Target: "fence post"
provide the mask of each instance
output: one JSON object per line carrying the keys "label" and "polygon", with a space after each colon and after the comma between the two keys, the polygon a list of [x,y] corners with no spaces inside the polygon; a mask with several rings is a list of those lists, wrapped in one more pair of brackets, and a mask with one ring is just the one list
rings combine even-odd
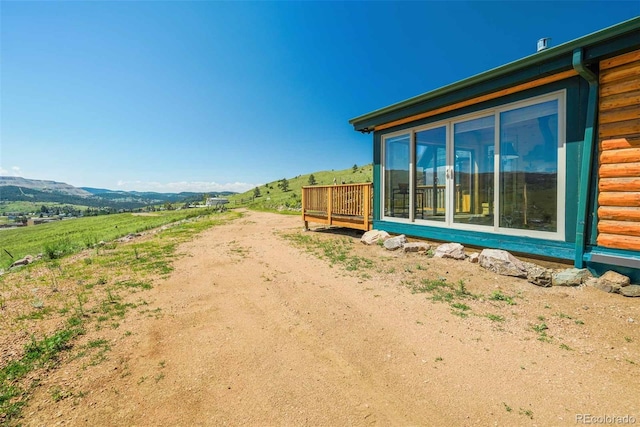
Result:
{"label": "fence post", "polygon": [[302,187],[301,192],[301,196],[302,214],[304,225],[304,229],[305,231],[309,230],[308,226],[308,222],[306,219],[306,202],[305,191],[305,187]]}
{"label": "fence post", "polygon": [[332,196],[332,191],[333,189],[330,185],[327,190],[327,212],[328,226],[332,225],[332,208],[333,210],[332,201],[333,197]]}
{"label": "fence post", "polygon": [[369,217],[371,209],[371,185],[365,185],[364,188],[363,214],[364,226],[365,230],[368,231],[370,228]]}

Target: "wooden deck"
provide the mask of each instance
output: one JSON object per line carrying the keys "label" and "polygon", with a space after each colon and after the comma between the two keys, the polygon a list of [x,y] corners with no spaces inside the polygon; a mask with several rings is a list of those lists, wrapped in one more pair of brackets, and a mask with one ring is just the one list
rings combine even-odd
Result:
{"label": "wooden deck", "polygon": [[351,184],[320,186],[307,186],[302,188],[302,213],[305,229],[308,229],[308,223],[313,222],[327,225],[344,227],[368,231],[372,226],[372,204],[373,187],[371,183]]}

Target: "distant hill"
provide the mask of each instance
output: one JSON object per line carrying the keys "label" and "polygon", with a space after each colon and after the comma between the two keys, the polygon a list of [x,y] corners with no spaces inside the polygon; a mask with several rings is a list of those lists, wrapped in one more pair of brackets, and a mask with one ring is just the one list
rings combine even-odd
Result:
{"label": "distant hill", "polygon": [[64,194],[72,196],[86,197],[91,196],[91,193],[68,184],[54,181],[26,179],[21,177],[5,176],[0,176],[0,187],[9,186],[19,187],[19,188],[36,190],[40,192]]}
{"label": "distant hill", "polygon": [[[190,203],[202,201],[204,193],[189,192],[169,193],[126,191],[114,190],[86,187],[79,188],[68,184],[52,181],[34,180],[18,177],[10,177],[0,176],[0,202],[11,202],[24,201],[38,203],[55,203],[102,208],[125,209],[135,209],[147,206],[167,203]],[[235,194],[234,192],[221,192],[217,193],[206,193],[212,196],[229,196]]]}

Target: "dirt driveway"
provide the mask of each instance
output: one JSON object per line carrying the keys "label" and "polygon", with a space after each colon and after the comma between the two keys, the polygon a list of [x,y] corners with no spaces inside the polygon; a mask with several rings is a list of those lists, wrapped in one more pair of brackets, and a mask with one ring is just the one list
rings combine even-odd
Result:
{"label": "dirt driveway", "polygon": [[[300,218],[248,211],[243,218],[209,230],[182,247],[172,276],[146,293],[151,306],[146,315],[128,317],[118,331],[100,331],[112,344],[104,362],[81,370],[71,363],[51,373],[25,410],[25,425],[140,426],[286,425],[297,426],[380,425],[458,426],[575,425],[589,420],[628,416],[640,424],[640,299],[630,299],[589,288],[538,288],[523,280],[499,277],[465,261],[442,260],[361,245],[355,235],[317,231],[303,232]],[[307,250],[335,240],[349,248],[349,259],[361,260],[356,264],[334,262]],[[82,391],[81,398],[53,401],[46,382]],[[449,283],[450,288],[427,285]]]}

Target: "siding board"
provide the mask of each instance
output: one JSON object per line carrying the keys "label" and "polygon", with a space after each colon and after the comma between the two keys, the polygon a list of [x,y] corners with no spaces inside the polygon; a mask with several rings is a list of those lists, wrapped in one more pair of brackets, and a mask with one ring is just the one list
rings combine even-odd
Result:
{"label": "siding board", "polygon": [[598,124],[599,130],[598,209],[597,237],[596,241],[599,246],[616,249],[633,250],[640,251],[640,49],[626,54],[600,61],[600,93]]}
{"label": "siding board", "polygon": [[640,223],[640,207],[617,207],[607,206],[605,207],[600,207],[598,210],[598,215],[599,219],[603,220],[624,221],[635,221]]}

